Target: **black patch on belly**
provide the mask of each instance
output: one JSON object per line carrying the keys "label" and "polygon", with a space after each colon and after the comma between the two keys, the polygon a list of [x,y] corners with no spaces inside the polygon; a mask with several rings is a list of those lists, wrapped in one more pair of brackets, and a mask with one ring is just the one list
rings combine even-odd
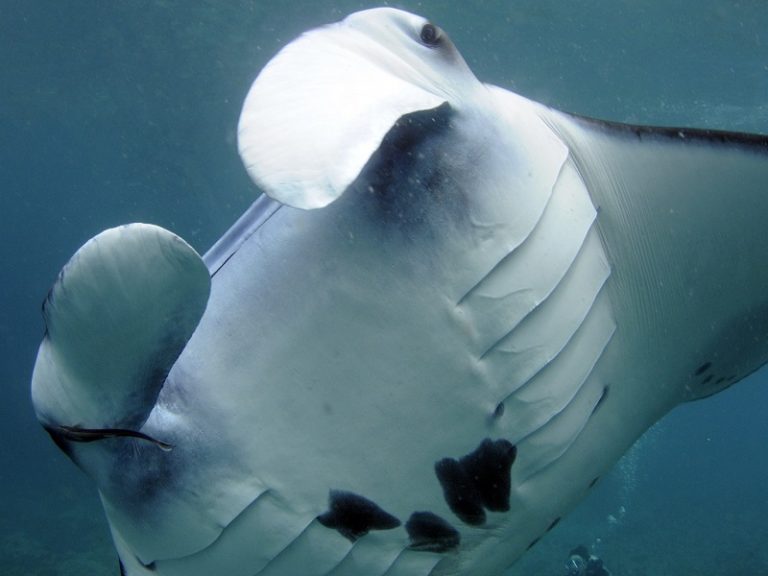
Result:
{"label": "black patch on belly", "polygon": [[411,542],[410,548],[415,550],[442,553],[449,551],[458,547],[460,543],[460,533],[449,523],[441,517],[431,512],[423,511],[421,512],[414,512],[406,523],[405,527]]}
{"label": "black patch on belly", "polygon": [[453,512],[464,522],[471,525],[482,525],[485,521],[485,509],[492,511],[508,511],[511,485],[511,468],[516,456],[516,447],[506,440],[501,439],[496,441],[486,438],[477,449],[458,460],[446,457],[435,464],[435,472],[443,490],[445,500]]}
{"label": "black patch on belly", "polygon": [[324,526],[334,529],[353,542],[366,534],[371,530],[387,530],[401,526],[400,520],[385,511],[372,501],[354,493],[338,490],[331,490],[329,498],[329,510],[316,518]]}

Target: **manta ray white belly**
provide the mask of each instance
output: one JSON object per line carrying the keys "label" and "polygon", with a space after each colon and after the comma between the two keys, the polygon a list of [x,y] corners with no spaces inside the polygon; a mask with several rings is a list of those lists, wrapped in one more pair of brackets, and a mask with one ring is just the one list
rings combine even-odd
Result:
{"label": "manta ray white belly", "polygon": [[[405,576],[498,574],[550,530],[642,432],[676,403],[722,390],[766,361],[768,271],[743,273],[748,265],[766,264],[755,211],[767,208],[762,186],[768,176],[767,139],[691,131],[674,134],[573,119],[476,80],[444,33],[423,19],[391,8],[356,13],[338,24],[305,34],[281,52],[257,79],[246,101],[239,132],[241,154],[251,175],[271,198],[262,197],[202,260],[180,239],[155,227],[132,225],[104,233],[85,245],[65,268],[44,307],[48,329],[33,375],[33,398],[39,419],[57,443],[97,482],[125,573],[196,576]],[[691,200],[676,187],[697,186],[699,206],[670,233],[692,238],[714,229],[718,236],[716,261],[664,291],[657,281],[696,250],[670,245],[668,216],[654,217],[668,202],[683,211]],[[706,218],[722,195],[721,186],[738,172],[741,199],[752,206],[736,225]],[[734,275],[688,301],[681,294],[712,273]],[[661,165],[660,177],[638,185],[643,169]],[[687,334],[705,316],[712,333]],[[738,331],[746,316],[753,318],[745,337]],[[719,303],[724,290],[741,299]],[[728,244],[734,225],[743,236]]]}

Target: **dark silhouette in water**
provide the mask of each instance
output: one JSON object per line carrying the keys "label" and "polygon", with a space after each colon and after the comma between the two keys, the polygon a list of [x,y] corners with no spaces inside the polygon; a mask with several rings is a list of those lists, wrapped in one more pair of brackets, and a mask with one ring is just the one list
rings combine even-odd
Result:
{"label": "dark silhouette in water", "polygon": [[586,546],[580,545],[570,552],[568,561],[566,563],[566,576],[611,576],[611,574],[605,567],[602,560],[596,556],[590,554]]}

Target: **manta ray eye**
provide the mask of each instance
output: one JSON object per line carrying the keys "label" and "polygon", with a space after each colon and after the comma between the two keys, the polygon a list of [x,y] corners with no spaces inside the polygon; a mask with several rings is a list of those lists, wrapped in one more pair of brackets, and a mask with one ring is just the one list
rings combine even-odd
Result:
{"label": "manta ray eye", "polygon": [[439,31],[437,27],[430,23],[426,23],[422,28],[420,34],[420,38],[423,44],[430,47],[434,47],[440,44],[441,36]]}

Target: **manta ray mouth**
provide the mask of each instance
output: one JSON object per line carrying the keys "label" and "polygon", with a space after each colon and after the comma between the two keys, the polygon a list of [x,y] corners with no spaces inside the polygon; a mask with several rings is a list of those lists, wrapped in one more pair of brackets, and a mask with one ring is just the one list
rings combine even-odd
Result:
{"label": "manta ray mouth", "polygon": [[173,445],[159,440],[141,432],[129,429],[111,428],[84,428],[77,426],[56,425],[58,426],[44,426],[44,428],[53,439],[60,447],[64,441],[83,443],[89,443],[107,439],[118,438],[132,438],[148,442],[154,445],[167,453],[173,449]]}

